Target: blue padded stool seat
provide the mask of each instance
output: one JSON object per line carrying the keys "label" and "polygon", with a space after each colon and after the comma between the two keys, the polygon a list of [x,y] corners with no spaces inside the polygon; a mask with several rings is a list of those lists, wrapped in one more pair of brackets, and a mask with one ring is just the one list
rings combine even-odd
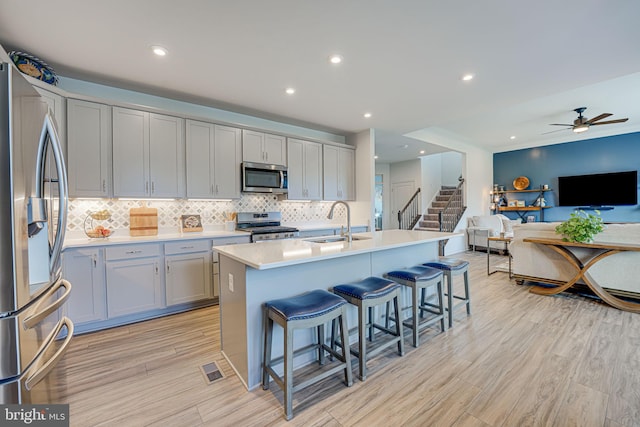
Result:
{"label": "blue padded stool seat", "polygon": [[[288,298],[278,299],[265,302],[263,306],[264,320],[264,346],[262,376],[262,386],[266,391],[269,387],[269,382],[271,377],[284,392],[284,415],[286,420],[293,418],[293,392],[322,380],[340,371],[344,371],[346,385],[350,387],[353,383],[351,367],[351,353],[343,349],[348,349],[347,304],[346,300],[326,290],[316,290]],[[320,369],[316,375],[309,377],[294,386],[293,377],[293,367],[294,357],[302,353],[318,350],[318,359],[320,366],[325,363],[325,351],[339,361],[333,367]],[[308,329],[317,328],[317,342],[294,351],[293,340],[295,329]],[[342,350],[339,354],[335,349],[325,343],[325,323],[339,321]],[[272,359],[272,345],[274,322],[283,327],[284,349],[283,356]],[[272,367],[280,363],[284,364],[284,374],[281,378]]]}
{"label": "blue padded stool seat", "polygon": [[[453,327],[453,313],[458,306],[466,305],[467,316],[471,314],[469,285],[468,276],[468,270],[469,262],[463,260],[447,257],[440,257],[435,261],[431,261],[423,264],[423,266],[439,269],[444,273],[445,281],[445,285],[448,302],[447,307],[449,328]],[[453,276],[464,274],[464,295],[455,295],[453,287]],[[458,300],[458,303],[454,305],[454,299]]]}
{"label": "blue padded stool seat", "polygon": [[[411,328],[414,348],[419,346],[419,331],[439,321],[442,333],[446,330],[445,320],[445,311],[443,287],[443,272],[434,268],[419,265],[405,269],[390,271],[383,276],[411,289],[412,301],[411,309],[412,311],[412,318],[402,322],[404,326]],[[431,288],[435,288],[436,303],[430,303],[426,301],[426,291]],[[425,313],[430,313],[435,315],[428,319],[423,320]],[[389,304],[387,304],[387,319],[391,318],[389,311]],[[396,310],[396,320],[402,313]]]}
{"label": "blue padded stool seat", "polygon": [[334,293],[339,293],[342,297],[347,296],[363,300],[364,299],[375,299],[386,295],[401,287],[400,285],[392,281],[377,277],[369,277],[358,282],[338,285],[333,288]]}
{"label": "blue padded stool seat", "polygon": [[345,299],[327,291],[321,290],[314,290],[303,294],[293,297],[268,301],[264,303],[266,308],[271,310],[285,320],[288,321],[307,319],[320,316],[338,308],[348,302]]}
{"label": "blue padded stool seat", "polygon": [[401,270],[396,270],[386,273],[386,276],[392,278],[396,278],[404,280],[414,281],[423,280],[431,280],[436,278],[442,275],[442,272],[438,269],[422,265],[421,265]]}
{"label": "blue padded stool seat", "polygon": [[[387,325],[383,326],[374,322],[374,308],[379,305],[393,301],[396,312],[398,312],[401,286],[392,281],[377,277],[369,277],[357,282],[333,286],[333,292],[346,300],[351,304],[358,307],[358,351],[351,350],[359,359],[359,378],[364,381],[366,377],[366,364],[368,356],[373,356],[396,343],[400,356],[404,355],[404,342],[403,329],[398,321],[393,331]],[[373,349],[367,349],[366,331],[369,330],[369,341],[374,341],[375,328],[394,337]],[[336,346],[335,337],[336,323],[334,319],[332,327],[332,346]]]}
{"label": "blue padded stool seat", "polygon": [[454,271],[463,269],[468,268],[469,262],[463,260],[451,258],[444,257],[440,257],[438,261],[427,262],[422,265],[435,268],[445,271],[444,270]]}

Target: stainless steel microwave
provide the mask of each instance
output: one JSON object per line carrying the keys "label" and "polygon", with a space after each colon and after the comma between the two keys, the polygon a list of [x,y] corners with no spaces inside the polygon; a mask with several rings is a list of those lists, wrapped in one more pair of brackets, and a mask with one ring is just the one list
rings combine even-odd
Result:
{"label": "stainless steel microwave", "polygon": [[287,167],[282,165],[267,164],[248,162],[242,162],[242,192],[249,192],[281,194],[286,194],[288,190],[288,186]]}

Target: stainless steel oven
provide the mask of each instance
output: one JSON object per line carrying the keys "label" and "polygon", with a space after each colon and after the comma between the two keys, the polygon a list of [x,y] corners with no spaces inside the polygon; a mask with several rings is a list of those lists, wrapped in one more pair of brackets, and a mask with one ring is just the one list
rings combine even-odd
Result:
{"label": "stainless steel oven", "polygon": [[251,241],[254,242],[293,238],[300,236],[298,228],[283,226],[281,224],[281,212],[239,212],[237,218],[237,230],[251,233]]}

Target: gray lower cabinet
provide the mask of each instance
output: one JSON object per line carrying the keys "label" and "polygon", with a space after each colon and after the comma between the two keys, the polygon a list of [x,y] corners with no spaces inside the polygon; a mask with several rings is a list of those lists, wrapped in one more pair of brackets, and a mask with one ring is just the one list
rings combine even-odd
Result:
{"label": "gray lower cabinet", "polygon": [[166,302],[167,306],[196,301],[213,297],[213,285],[211,240],[195,240],[189,241],[165,243],[165,267],[166,289]]}
{"label": "gray lower cabinet", "polygon": [[73,286],[67,305],[67,315],[77,324],[106,320],[107,316],[106,303],[106,293],[103,248],[87,248],[85,249],[72,249],[64,251],[63,260],[63,268],[64,276]]}
{"label": "gray lower cabinet", "polygon": [[248,232],[247,235],[147,243],[99,246],[65,249],[63,256],[63,276],[73,284],[73,290],[66,308],[68,314],[75,324],[77,333],[88,332],[161,316],[211,304],[218,294],[215,289],[217,259],[214,255],[213,246],[250,242]]}
{"label": "gray lower cabinet", "polygon": [[108,317],[111,318],[146,311],[163,307],[163,293],[160,267],[161,263],[160,254],[160,244],[147,244],[145,245],[129,245],[106,248],[106,272]]}

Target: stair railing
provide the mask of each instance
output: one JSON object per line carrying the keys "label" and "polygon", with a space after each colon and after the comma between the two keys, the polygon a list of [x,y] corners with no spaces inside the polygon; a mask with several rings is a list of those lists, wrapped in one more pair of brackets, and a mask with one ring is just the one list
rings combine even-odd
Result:
{"label": "stair railing", "polygon": [[440,229],[441,232],[453,232],[461,217],[465,209],[464,205],[462,188],[465,181],[464,178],[460,177],[458,186],[450,196],[444,208],[438,213],[439,217]]}
{"label": "stair railing", "polygon": [[419,187],[407,203],[398,213],[399,230],[400,229],[412,230],[415,225],[418,221],[420,217],[419,204],[419,200],[418,196],[421,191]]}
{"label": "stair railing", "polygon": [[[444,208],[438,213],[439,216],[440,232],[453,232],[463,214],[466,209],[464,205],[462,188],[464,183],[464,178],[459,177],[459,184],[449,198]],[[439,256],[445,256],[445,247],[448,239],[439,241]]]}

